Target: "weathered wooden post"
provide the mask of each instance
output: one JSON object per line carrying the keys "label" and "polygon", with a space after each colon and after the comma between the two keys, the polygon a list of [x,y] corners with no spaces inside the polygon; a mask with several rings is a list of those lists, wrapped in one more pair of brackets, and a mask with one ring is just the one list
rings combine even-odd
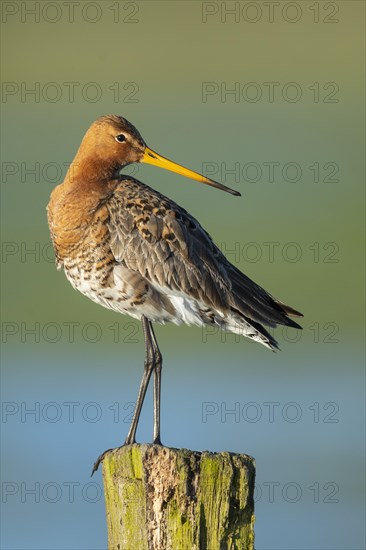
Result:
{"label": "weathered wooden post", "polygon": [[106,455],[103,462],[103,474],[108,530],[108,550],[254,550],[254,499],[255,463],[253,458],[243,454],[199,452],[156,445],[134,444],[116,449]]}

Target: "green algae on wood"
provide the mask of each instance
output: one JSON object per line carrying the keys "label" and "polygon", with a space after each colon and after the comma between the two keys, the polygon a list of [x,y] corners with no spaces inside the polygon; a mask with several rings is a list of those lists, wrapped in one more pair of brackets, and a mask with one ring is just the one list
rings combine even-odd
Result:
{"label": "green algae on wood", "polygon": [[255,469],[254,459],[245,454],[199,452],[182,449],[174,449],[156,445],[139,445],[135,444],[115,449],[106,455],[103,462],[103,474],[107,517],[109,550],[254,550],[254,491]]}

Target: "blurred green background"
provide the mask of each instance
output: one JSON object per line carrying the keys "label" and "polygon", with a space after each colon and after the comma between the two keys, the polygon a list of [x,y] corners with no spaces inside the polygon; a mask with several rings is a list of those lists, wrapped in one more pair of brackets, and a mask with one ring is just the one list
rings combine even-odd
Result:
{"label": "blurred green background", "polygon": [[[157,334],[164,357],[162,418],[163,442],[170,446],[249,453],[257,460],[256,547],[260,549],[361,549],[365,548],[363,496],[364,404],[363,336],[364,164],[364,3],[356,1],[318,2],[104,2],[2,2],[2,10],[2,334],[2,549],[104,549],[107,545],[104,505],[100,472],[90,481],[91,464],[102,450],[123,443],[142,371],[144,349],[141,329],[136,321],[102,309],[76,292],[54,267],[45,210],[52,188],[61,181],[89,124],[101,114],[120,113],[134,123],[150,146],[165,156],[241,190],[239,199],[149,166],[128,167],[126,171],[174,199],[199,219],[231,261],[278,298],[304,312],[303,332],[275,330],[282,351],[276,354],[232,335],[186,327],[157,327]],[[138,431],[139,441],[152,440],[152,401],[149,393]]]}

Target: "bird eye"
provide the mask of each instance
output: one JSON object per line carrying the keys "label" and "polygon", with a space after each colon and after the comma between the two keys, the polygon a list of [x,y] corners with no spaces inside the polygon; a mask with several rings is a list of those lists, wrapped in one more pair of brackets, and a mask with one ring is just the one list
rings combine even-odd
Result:
{"label": "bird eye", "polygon": [[126,136],[124,134],[120,134],[115,137],[115,138],[118,142],[122,142],[126,141]]}

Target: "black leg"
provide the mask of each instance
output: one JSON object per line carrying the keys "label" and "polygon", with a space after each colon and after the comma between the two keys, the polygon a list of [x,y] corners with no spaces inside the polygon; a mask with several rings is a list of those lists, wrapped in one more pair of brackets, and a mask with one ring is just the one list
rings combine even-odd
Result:
{"label": "black leg", "polygon": [[[125,441],[125,445],[131,444],[135,443],[135,439],[137,427],[143,403],[151,376],[153,369],[155,373],[154,378],[154,443],[160,444],[160,404],[161,376],[162,358],[151,323],[144,317],[142,317],[142,323],[144,335],[146,352],[144,366],[144,371],[138,394],[137,400],[131,425],[129,432]],[[93,467],[92,474],[98,469],[99,465],[103,460],[106,454],[114,449],[109,449],[99,456]]]}
{"label": "black leg", "polygon": [[153,344],[153,340],[151,334],[151,323],[144,317],[142,317],[142,323],[144,335],[146,352],[144,367],[144,371],[138,394],[137,400],[131,425],[129,432],[125,441],[126,445],[135,443],[135,439],[137,427],[143,403],[152,372],[155,366],[155,357]]}
{"label": "black leg", "polygon": [[162,356],[159,348],[157,342],[155,334],[151,322],[150,327],[153,347],[155,364],[154,373],[154,434],[153,443],[157,444],[161,444],[160,433],[160,413],[161,391],[161,378],[162,360]]}

